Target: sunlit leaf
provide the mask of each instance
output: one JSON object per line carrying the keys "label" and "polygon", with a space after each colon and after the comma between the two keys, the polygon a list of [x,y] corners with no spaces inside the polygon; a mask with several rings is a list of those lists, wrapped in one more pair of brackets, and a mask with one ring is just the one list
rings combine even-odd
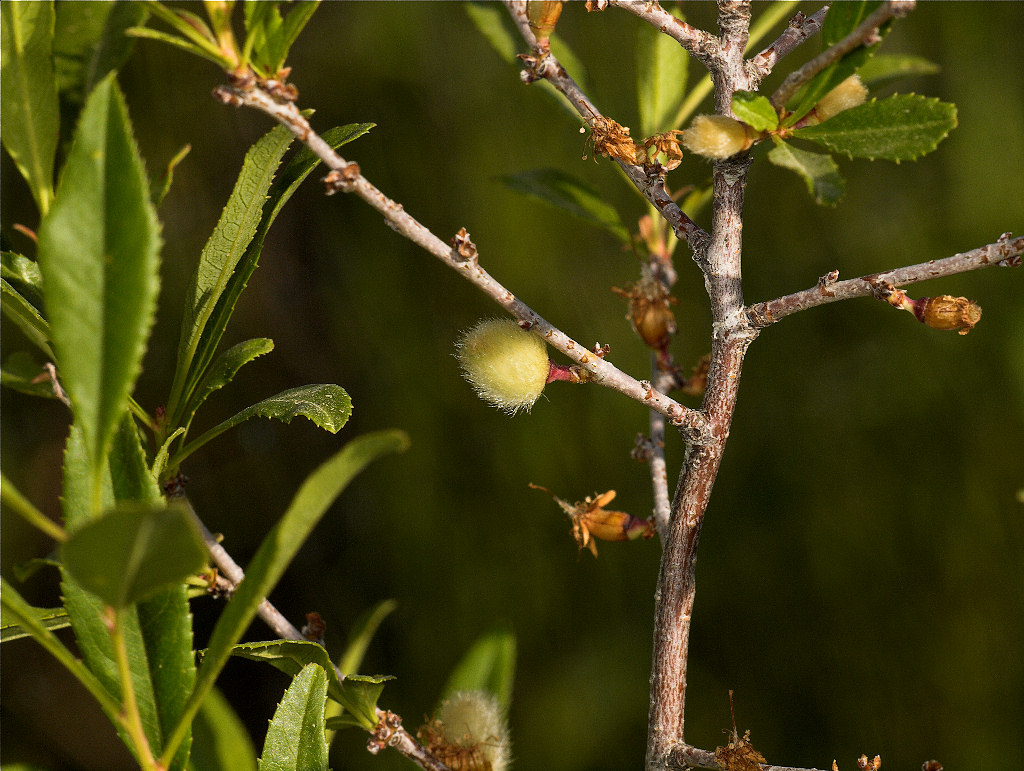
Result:
{"label": "sunlit leaf", "polygon": [[858,76],[865,85],[880,87],[901,79],[939,73],[940,67],[935,63],[922,57],[906,54],[877,54],[866,62],[858,71]]}
{"label": "sunlit leaf", "polygon": [[3,114],[3,128],[0,139],[28,184],[41,214],[46,215],[53,198],[53,171],[59,131],[59,112],[52,52],[55,18],[53,2],[9,2],[0,4],[0,107]]}
{"label": "sunlit leaf", "polygon": [[258,766],[259,771],[326,771],[328,767],[328,747],[325,735],[324,709],[327,691],[327,674],[323,668],[315,664],[309,664],[296,675],[278,706],[268,729],[262,754]]}
{"label": "sunlit leaf", "polygon": [[759,132],[771,131],[777,128],[779,124],[778,116],[768,99],[762,95],[747,91],[738,91],[733,94],[732,101],[732,110],[737,118]]}
{"label": "sunlit leaf", "polygon": [[793,137],[809,140],[832,150],[853,157],[898,161],[915,159],[935,149],[937,145],[957,124],[957,114],[955,105],[919,95],[908,94],[892,96],[881,100],[874,100],[842,112],[819,125],[800,129],[793,133]]}
{"label": "sunlit leaf", "polygon": [[[71,626],[65,607],[61,606],[56,608],[31,608],[32,612],[36,620],[45,628],[52,631]],[[0,609],[0,642],[6,642],[32,635],[34,633],[22,626],[18,621],[11,617],[6,608]]]}
{"label": "sunlit leaf", "polygon": [[481,690],[494,694],[506,710],[510,706],[516,663],[516,637],[509,629],[499,629],[484,635],[477,639],[452,671],[443,691],[443,698],[457,691],[470,691]]}

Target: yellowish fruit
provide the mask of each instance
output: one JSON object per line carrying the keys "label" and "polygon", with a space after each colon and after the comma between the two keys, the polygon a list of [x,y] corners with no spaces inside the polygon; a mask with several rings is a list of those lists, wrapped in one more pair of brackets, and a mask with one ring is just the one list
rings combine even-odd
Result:
{"label": "yellowish fruit", "polygon": [[550,367],[546,344],[537,336],[521,329],[515,321],[510,319],[490,319],[481,321],[463,335],[457,344],[457,356],[462,367],[464,376],[481,399],[511,414],[529,410],[539,397],[547,382]]}

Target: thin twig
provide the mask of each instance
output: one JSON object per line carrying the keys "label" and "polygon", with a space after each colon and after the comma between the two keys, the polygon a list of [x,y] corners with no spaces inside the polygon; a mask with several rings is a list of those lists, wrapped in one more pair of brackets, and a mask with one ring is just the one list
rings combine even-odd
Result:
{"label": "thin twig", "polygon": [[460,234],[462,248],[455,248],[444,242],[361,175],[357,164],[345,161],[314,131],[294,103],[276,100],[259,87],[241,88],[222,86],[215,92],[218,98],[226,103],[258,109],[284,125],[315,153],[332,171],[327,178],[330,192],[337,190],[355,194],[381,213],[390,227],[446,264],[480,289],[529,329],[586,370],[591,381],[612,388],[665,415],[689,441],[698,443],[705,440],[706,420],[702,414],[653,389],[650,383],[637,380],[577,342],[545,320],[481,267],[475,249],[465,233]]}
{"label": "thin twig", "polygon": [[872,296],[877,286],[884,282],[898,287],[930,279],[949,276],[995,265],[1019,265],[1024,251],[1024,237],[1011,238],[1008,233],[995,242],[979,248],[945,258],[842,281],[838,281],[838,270],[821,278],[814,287],[769,301],[755,304],[746,309],[746,315],[751,324],[760,330],[794,313],[814,307],[856,297]]}
{"label": "thin twig", "polygon": [[772,43],[749,60],[749,65],[757,74],[760,79],[767,76],[778,62],[820,31],[824,18],[830,6],[826,5],[810,16],[805,16],[802,12],[797,14],[790,22],[786,30]]}
{"label": "thin twig", "polygon": [[[710,769],[717,771],[726,771],[726,767],[721,764],[716,760],[714,752],[700,749],[689,745],[683,745],[673,749],[661,768],[667,771],[686,771],[693,768]],[[761,771],[820,771],[819,769],[803,768],[762,764],[758,766]]]}
{"label": "thin twig", "polygon": [[[594,105],[547,47],[540,46],[526,18],[524,0],[505,0],[525,42],[534,55],[521,57],[527,66],[523,79],[529,82],[543,78],[553,85],[568,101],[582,118],[592,125],[603,117]],[[615,161],[642,195],[656,208],[670,225],[678,238],[684,241],[692,248],[694,260],[703,268],[703,248],[706,244],[708,234],[688,217],[679,207],[665,189],[663,176],[657,174],[649,175],[642,166],[632,165],[616,157]]]}
{"label": "thin twig", "polygon": [[890,19],[904,16],[912,10],[915,4],[914,0],[887,0],[867,17],[859,26],[841,40],[788,76],[770,98],[770,102],[777,110],[783,108],[796,91],[818,73],[867,41],[877,35],[878,28]]}

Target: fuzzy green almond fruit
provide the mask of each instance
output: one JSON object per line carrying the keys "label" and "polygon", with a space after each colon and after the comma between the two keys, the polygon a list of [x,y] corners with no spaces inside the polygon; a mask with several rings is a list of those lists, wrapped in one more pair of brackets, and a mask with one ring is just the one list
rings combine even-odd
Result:
{"label": "fuzzy green almond fruit", "polygon": [[542,392],[548,379],[550,367],[546,344],[542,339],[520,328],[516,321],[509,319],[491,319],[481,321],[464,333],[457,345],[457,356],[462,367],[464,376],[482,400],[513,415],[521,411],[529,411]]}

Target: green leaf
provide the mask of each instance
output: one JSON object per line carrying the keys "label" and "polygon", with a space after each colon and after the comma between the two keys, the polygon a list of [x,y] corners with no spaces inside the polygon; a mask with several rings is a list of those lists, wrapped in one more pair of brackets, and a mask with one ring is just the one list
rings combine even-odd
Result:
{"label": "green leaf", "polygon": [[290,685],[278,707],[268,729],[262,754],[258,766],[259,771],[328,771],[328,747],[325,736],[324,713],[327,688],[327,674],[323,668],[311,663],[302,669]]}
{"label": "green leaf", "polygon": [[937,145],[957,124],[956,105],[912,94],[894,96],[881,100],[874,100],[842,112],[821,124],[792,132],[794,137],[809,140],[834,151],[853,157],[873,159],[879,158],[894,161],[913,160],[935,149]]}
{"label": "green leaf", "polygon": [[289,12],[282,20],[276,3],[248,2],[244,5],[247,34],[246,47],[250,45],[249,36],[253,37],[252,50],[254,63],[268,76],[276,76],[284,65],[291,47],[318,7],[319,2],[303,2],[289,3]]}
{"label": "green leaf", "polygon": [[110,606],[122,608],[154,594],[160,589],[183,581],[188,576],[199,571],[205,564],[207,555],[203,540],[187,510],[178,506],[129,506],[123,505],[76,530],[62,548],[62,559],[66,568],[81,586],[97,596]]}
{"label": "green leaf", "polygon": [[772,131],[778,128],[779,122],[779,117],[768,99],[762,95],[747,91],[738,91],[733,94],[732,101],[732,109],[736,117],[759,132]]}
{"label": "green leaf", "polygon": [[629,243],[630,237],[616,210],[591,188],[575,177],[553,168],[543,168],[510,175],[501,175],[500,180],[511,189],[535,198],[606,230],[625,243]]}
{"label": "green leaf", "polygon": [[24,297],[5,279],[0,279],[0,308],[5,316],[15,323],[29,341],[33,343],[52,359],[52,352],[50,348],[50,326],[42,317],[36,307]]}
{"label": "green leaf", "polygon": [[37,262],[22,255],[13,252],[5,251],[0,254],[0,278],[17,283],[28,293],[33,293],[41,296],[42,288],[42,276]]}
{"label": "green leaf", "polygon": [[150,474],[141,437],[132,417],[126,410],[114,439],[108,461],[113,492],[116,500],[132,502],[163,503],[163,497],[154,477]]}
{"label": "green leaf", "polygon": [[904,78],[935,74],[940,71],[939,65],[922,57],[906,54],[876,54],[863,65],[857,72],[863,84],[879,87]]}
{"label": "green leaf", "polygon": [[[689,56],[674,39],[648,25],[641,25],[637,30],[636,53],[637,87],[640,133],[644,137],[675,128],[672,122],[686,94]],[[683,16],[673,9],[672,13],[679,19]]]}
{"label": "green leaf", "polygon": [[45,650],[56,658],[96,699],[109,719],[116,725],[120,711],[120,702],[110,694],[97,677],[61,642],[38,616],[37,609],[30,606],[12,586],[0,577],[0,607],[3,611],[4,624],[15,624],[22,628],[40,644]]}
{"label": "green leaf", "polygon": [[52,53],[55,18],[53,2],[0,3],[0,110],[3,116],[2,142],[28,184],[41,214],[47,214],[53,199],[53,173],[59,127],[59,113]]}
{"label": "green leaf", "polygon": [[130,54],[135,41],[124,34],[128,28],[143,23],[149,13],[144,3],[58,3],[56,7],[56,22],[53,47],[58,86],[62,98],[74,104],[80,104],[95,85],[109,73],[120,69]]}
{"label": "green leaf", "polygon": [[383,620],[397,607],[397,601],[389,599],[379,603],[356,621],[349,635],[349,644],[338,663],[339,670],[346,675],[357,671],[361,668],[363,659],[370,642]]}
{"label": "green leaf", "polygon": [[176,468],[186,458],[207,443],[224,432],[253,417],[273,418],[288,423],[296,416],[306,417],[319,427],[333,434],[345,424],[352,413],[351,399],[342,387],[332,384],[317,384],[297,387],[280,393],[247,408],[212,428],[190,443],[171,459],[170,468]]}
{"label": "green leaf", "polygon": [[190,403],[190,411],[186,417],[186,423],[190,422],[196,409],[213,393],[228,384],[242,367],[255,359],[272,351],[274,347],[273,341],[268,338],[255,338],[237,344],[221,354],[208,370],[206,375],[196,390],[196,395]]}
{"label": "green leaf", "polygon": [[170,160],[167,164],[163,173],[160,177],[152,179],[150,183],[150,191],[151,197],[155,206],[159,206],[169,191],[173,183],[174,170],[185,158],[191,152],[191,145],[186,143]]}
{"label": "green leaf", "polygon": [[792,170],[803,178],[810,193],[818,204],[832,206],[838,203],[845,193],[845,181],[831,156],[802,150],[776,138],[774,147],[768,154],[768,159],[775,165]]}
{"label": "green leaf", "polygon": [[172,747],[182,737],[195,712],[231,654],[233,648],[255,616],[260,602],[269,594],[305,540],[336,498],[359,472],[375,459],[386,453],[404,450],[408,445],[407,435],[398,431],[383,431],[362,436],[352,441],[313,472],[302,485],[282,518],[265,537],[247,570],[245,579],[240,583],[215,626],[184,716],[168,743]]}
{"label": "green leaf", "polygon": [[[56,608],[41,608],[31,607],[31,611],[36,621],[47,630],[53,631],[71,626],[65,607],[61,606]],[[0,611],[0,643],[22,638],[33,635],[33,631],[22,626],[16,618],[10,615],[5,605]]]}
{"label": "green leaf", "polygon": [[466,691],[481,690],[494,694],[499,700],[502,706],[507,710],[511,700],[516,664],[516,638],[510,629],[499,629],[484,635],[477,639],[453,670],[443,690],[443,698],[456,691]]}
{"label": "green leaf", "polygon": [[309,664],[317,664],[328,672],[328,693],[332,700],[342,705],[359,726],[369,731],[377,723],[376,710],[378,700],[385,683],[394,678],[386,675],[376,675],[372,676],[349,674],[340,680],[328,653],[319,643],[310,641],[278,640],[237,645],[232,650],[232,655],[268,663],[287,674],[294,675]]}
{"label": "green leaf", "polygon": [[0,385],[28,395],[45,398],[55,398],[53,387],[42,366],[38,364],[30,354],[24,351],[19,351],[12,354],[5,359],[0,373]]}
{"label": "green leaf", "polygon": [[192,12],[179,8],[171,9],[158,2],[147,3],[147,9],[177,31],[181,37],[170,35],[161,31],[143,27],[131,27],[126,33],[136,37],[145,37],[169,43],[215,63],[226,70],[232,66],[232,62],[220,51],[213,33],[203,19]]}
{"label": "green leaf", "polygon": [[139,370],[149,330],[153,322],[158,285],[159,225],[148,195],[148,183],[132,134],[124,101],[111,75],[92,92],[82,113],[73,148],[63,170],[55,203],[41,225],[39,236],[39,261],[45,283],[51,333],[65,390],[71,400],[76,422],[83,432],[95,481]]}
{"label": "green leaf", "polygon": [[194,359],[208,322],[235,269],[253,238],[262,217],[267,195],[281,159],[294,137],[284,126],[277,126],[256,143],[246,154],[240,174],[219,220],[204,248],[187,290],[179,344],[177,366],[168,409],[172,416],[172,426],[181,424],[175,419],[180,400],[188,395],[181,392],[188,380],[197,381],[202,372],[194,372]]}
{"label": "green leaf", "polygon": [[193,725],[193,740],[191,758],[193,768],[203,771],[256,771],[256,751],[251,741],[246,728],[228,701],[218,689],[214,688],[207,695]]}
{"label": "green leaf", "polygon": [[57,541],[63,541],[67,538],[65,531],[39,510],[0,472],[0,500],[7,509],[17,514],[28,523]]}
{"label": "green leaf", "polygon": [[[175,376],[175,392],[181,392],[177,398],[173,395],[169,401],[168,412],[172,426],[183,425],[182,415],[193,411],[188,403],[193,396],[196,386],[206,370],[223,335],[238,299],[258,264],[263,243],[271,225],[283,206],[306,177],[316,168],[320,161],[308,148],[302,147],[265,193],[266,201],[261,207],[258,227],[239,257],[232,256],[236,264],[220,294],[219,300],[211,308],[208,321],[203,327],[195,330],[193,343],[195,352],[189,372],[183,374],[181,358]],[[322,139],[335,149],[367,133],[375,124],[363,123],[337,127],[324,132]],[[215,239],[212,235],[203,254]],[[186,333],[183,319],[182,339]],[[197,272],[202,270],[202,260]]]}
{"label": "green leaf", "polygon": [[[806,115],[822,97],[847,78],[856,73],[874,54],[892,26],[891,20],[878,28],[878,41],[870,46],[859,46],[814,76],[796,95],[790,102],[791,113],[785,117],[784,125],[791,126]],[[826,49],[853,31],[881,3],[876,0],[869,2],[841,2],[832,4],[823,24],[822,39]]]}

